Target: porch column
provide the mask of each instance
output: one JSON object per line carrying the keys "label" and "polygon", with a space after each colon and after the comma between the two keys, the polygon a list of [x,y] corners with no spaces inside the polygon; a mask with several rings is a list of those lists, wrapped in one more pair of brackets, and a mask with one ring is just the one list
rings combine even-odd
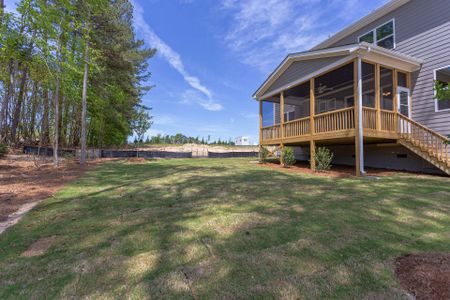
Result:
{"label": "porch column", "polygon": [[263,140],[262,133],[262,125],[263,121],[262,110],[262,101],[260,98],[259,103],[259,144],[261,148]]}
{"label": "porch column", "polygon": [[398,92],[398,78],[397,69],[394,69],[393,72],[393,101],[394,121],[394,127],[396,132],[398,132],[398,102],[399,100],[397,96]]}
{"label": "porch column", "polygon": [[316,167],[315,154],[315,143],[314,139],[315,127],[314,117],[315,113],[315,92],[314,94],[315,85],[314,87],[315,82],[314,78],[311,78],[310,81],[310,164],[311,170],[315,171]]}
{"label": "porch column", "polygon": [[354,87],[355,109],[355,155],[356,175],[360,176],[364,174],[364,160],[363,137],[363,132],[362,109],[362,61],[360,56],[354,61]]}
{"label": "porch column", "polygon": [[[284,92],[281,92],[280,95],[280,141],[281,139],[280,148],[282,152],[284,145]],[[280,164],[282,164],[282,157],[280,154]]]}
{"label": "porch column", "polygon": [[380,64],[376,63],[378,64],[375,64],[375,98],[376,118],[376,130],[379,131],[381,130],[381,106],[380,87],[381,82],[380,77]]}

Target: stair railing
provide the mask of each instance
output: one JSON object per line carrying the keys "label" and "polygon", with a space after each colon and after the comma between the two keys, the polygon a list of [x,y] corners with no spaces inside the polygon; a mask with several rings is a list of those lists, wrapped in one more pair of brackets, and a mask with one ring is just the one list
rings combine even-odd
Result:
{"label": "stair railing", "polygon": [[414,145],[440,161],[445,163],[448,166],[450,166],[448,147],[449,139],[446,137],[422,125],[403,115],[398,114],[398,128],[397,128],[399,136],[403,139]]}

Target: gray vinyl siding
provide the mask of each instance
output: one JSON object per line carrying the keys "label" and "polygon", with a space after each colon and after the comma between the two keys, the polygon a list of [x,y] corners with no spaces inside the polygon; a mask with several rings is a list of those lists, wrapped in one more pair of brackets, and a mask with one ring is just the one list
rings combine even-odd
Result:
{"label": "gray vinyl siding", "polygon": [[334,56],[336,57],[331,57],[316,59],[302,61],[298,61],[291,64],[283,73],[268,89],[265,93],[265,95],[277,89],[293,82],[317,70],[327,66],[334,63],[343,58],[343,56]]}
{"label": "gray vinyl siding", "polygon": [[357,37],[394,18],[395,20],[395,30],[396,46],[395,50],[424,60],[424,64],[420,70],[412,74],[412,118],[416,121],[428,127],[445,135],[450,135],[450,111],[436,112],[433,86],[434,74],[434,70],[440,68],[450,65],[450,0],[411,0],[411,1],[360,30],[342,39],[330,47],[345,45],[357,42]]}

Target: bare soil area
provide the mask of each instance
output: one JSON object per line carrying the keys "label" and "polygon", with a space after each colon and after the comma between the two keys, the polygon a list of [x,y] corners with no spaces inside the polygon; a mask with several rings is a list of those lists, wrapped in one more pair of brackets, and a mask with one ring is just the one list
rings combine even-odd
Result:
{"label": "bare soil area", "polygon": [[191,144],[184,144],[180,145],[153,145],[139,148],[139,150],[147,150],[175,152],[192,152],[194,156],[207,156],[208,151],[211,152],[217,152],[221,153],[228,152],[251,152],[258,151],[258,146],[227,146],[213,145]]}
{"label": "bare soil area", "polygon": [[81,166],[74,161],[66,160],[62,160],[58,168],[54,167],[50,158],[34,158],[30,156],[20,155],[11,155],[4,159],[0,159],[0,222],[6,221],[10,215],[16,212],[25,205],[31,208],[34,203],[51,196],[61,188],[68,182],[78,177],[94,165],[99,161],[91,161],[85,166]]}
{"label": "bare soil area", "polygon": [[417,300],[424,299],[450,299],[450,253],[424,253],[422,254],[416,254],[408,255],[398,258],[396,262],[396,274],[403,288],[416,297]]}

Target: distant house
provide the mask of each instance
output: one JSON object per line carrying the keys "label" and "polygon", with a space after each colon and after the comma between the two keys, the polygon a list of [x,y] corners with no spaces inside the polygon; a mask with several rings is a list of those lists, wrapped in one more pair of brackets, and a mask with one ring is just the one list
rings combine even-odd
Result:
{"label": "distant house", "polygon": [[235,145],[238,146],[246,146],[250,145],[249,138],[248,136],[243,136],[235,138]]}
{"label": "distant house", "polygon": [[450,174],[449,149],[446,143],[450,134],[450,100],[436,101],[434,88],[436,80],[446,86],[450,81],[450,0],[393,0],[308,51],[289,54],[258,89],[253,96],[260,104],[260,145],[296,146],[296,152],[306,160],[313,156],[316,146],[326,146],[335,153],[334,164],[355,165],[357,175],[364,173],[364,166],[373,167]]}

